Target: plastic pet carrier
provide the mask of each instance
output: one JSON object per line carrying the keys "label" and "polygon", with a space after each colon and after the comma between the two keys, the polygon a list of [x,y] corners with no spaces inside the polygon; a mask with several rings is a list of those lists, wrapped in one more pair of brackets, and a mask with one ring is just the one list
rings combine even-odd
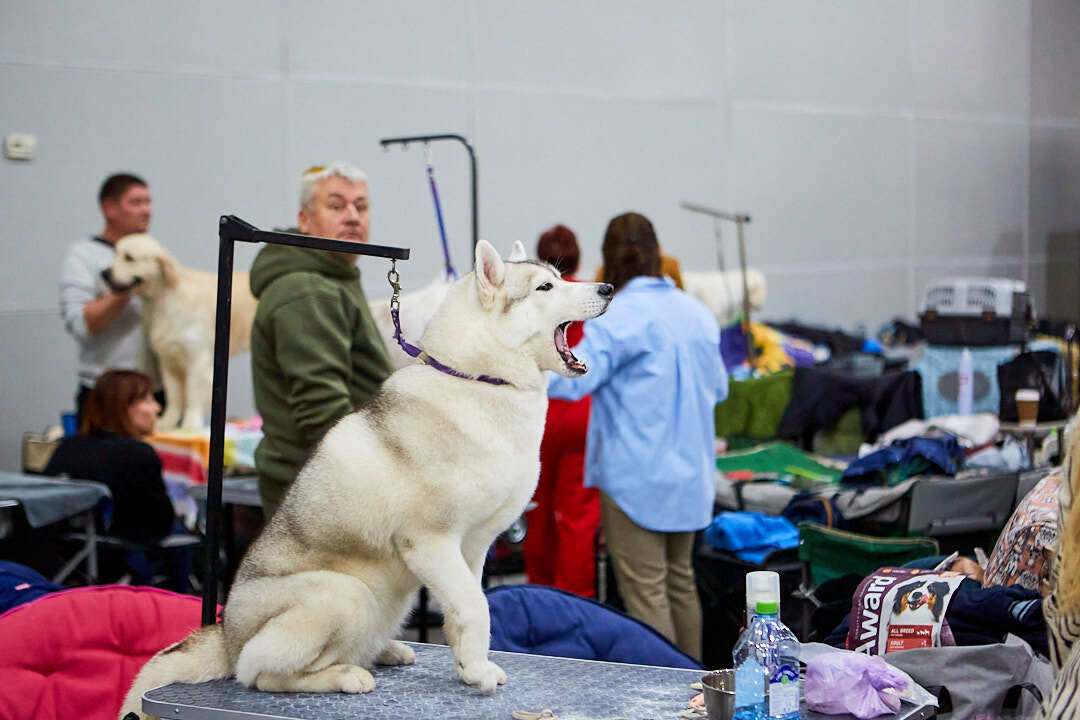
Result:
{"label": "plastic pet carrier", "polygon": [[931,283],[924,291],[920,309],[921,327],[928,343],[934,345],[978,346],[997,346],[1021,343],[1027,339],[1029,330],[1034,324],[1034,309],[1025,282],[1004,278],[948,278]]}

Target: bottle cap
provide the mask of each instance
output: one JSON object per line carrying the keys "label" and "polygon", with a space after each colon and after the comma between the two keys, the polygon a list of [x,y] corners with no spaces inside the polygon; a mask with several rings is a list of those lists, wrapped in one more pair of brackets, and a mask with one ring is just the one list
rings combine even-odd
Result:
{"label": "bottle cap", "polygon": [[759,614],[768,614],[775,615],[778,611],[778,603],[766,601],[758,601],[756,604],[756,612]]}
{"label": "bottle cap", "polygon": [[772,602],[779,606],[780,596],[780,581],[779,574],[773,571],[755,571],[746,574],[746,598],[747,608],[755,609],[759,602]]}

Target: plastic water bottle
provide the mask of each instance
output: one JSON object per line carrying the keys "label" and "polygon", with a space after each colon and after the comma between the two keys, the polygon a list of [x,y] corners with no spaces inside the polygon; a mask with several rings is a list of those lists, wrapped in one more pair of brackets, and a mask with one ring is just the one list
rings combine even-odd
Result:
{"label": "plastic water bottle", "polygon": [[756,614],[737,642],[733,652],[735,675],[735,720],[791,720],[800,718],[799,643],[792,632],[780,621],[778,615],[779,586],[778,576],[774,585],[771,580],[762,579],[759,586],[751,589]]}
{"label": "plastic water bottle", "polygon": [[958,390],[957,395],[957,415],[970,415],[973,410],[973,387],[974,383],[973,370],[973,360],[971,351],[966,346],[961,353],[957,375]]}
{"label": "plastic water bottle", "polygon": [[774,571],[753,571],[747,573],[745,577],[745,587],[746,613],[744,629],[749,627],[751,622],[756,615],[756,602],[759,600],[779,602],[780,588],[779,574]]}

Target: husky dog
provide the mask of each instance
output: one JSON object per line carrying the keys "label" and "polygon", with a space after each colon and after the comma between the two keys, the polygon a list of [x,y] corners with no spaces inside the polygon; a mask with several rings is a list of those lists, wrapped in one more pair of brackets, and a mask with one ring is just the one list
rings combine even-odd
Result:
{"label": "husky dog", "polygon": [[[131,234],[117,241],[114,263],[102,273],[107,283],[116,290],[130,289],[143,299],[143,317],[146,344],[158,359],[167,402],[160,424],[164,428],[182,427],[201,430],[210,406],[217,279],[214,274],[183,267],[174,256],[148,234]],[[245,352],[250,347],[250,333],[257,303],[250,291],[247,273],[236,273],[233,278],[231,306],[230,354]],[[142,358],[141,364],[148,365],[148,358]]]}
{"label": "husky dog", "polygon": [[527,260],[519,242],[506,263],[485,240],[476,246],[475,269],[452,286],[421,337],[425,362],[395,371],[367,406],[343,419],[328,432],[297,477],[278,510],[241,562],[220,624],[201,629],[152,658],[137,676],[119,715],[138,710],[145,690],[172,682],[199,682],[233,675],[245,685],[268,691],[365,692],[373,690],[372,664],[412,664],[415,653],[396,639],[420,585],[428,586],[444,608],[445,633],[454,655],[456,672],[465,683],[490,693],[507,677],[489,658],[490,619],[480,580],[485,555],[494,538],[520,514],[534,491],[539,471],[539,448],[546,414],[546,370],[574,378],[588,369],[570,352],[564,332],[569,322],[594,318],[606,310],[614,291],[609,284],[564,282],[552,266]]}

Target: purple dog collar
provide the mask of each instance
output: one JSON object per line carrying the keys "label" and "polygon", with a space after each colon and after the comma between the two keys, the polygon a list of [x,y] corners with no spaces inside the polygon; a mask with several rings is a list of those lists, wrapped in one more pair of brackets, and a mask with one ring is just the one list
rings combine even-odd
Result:
{"label": "purple dog collar", "polygon": [[440,362],[419,348],[409,343],[403,338],[399,318],[399,309],[393,306],[390,310],[395,329],[394,338],[405,353],[412,357],[417,358],[427,365],[443,373],[464,379],[475,380],[494,385],[506,385],[511,384],[503,379],[486,375],[475,376],[454,369]]}

